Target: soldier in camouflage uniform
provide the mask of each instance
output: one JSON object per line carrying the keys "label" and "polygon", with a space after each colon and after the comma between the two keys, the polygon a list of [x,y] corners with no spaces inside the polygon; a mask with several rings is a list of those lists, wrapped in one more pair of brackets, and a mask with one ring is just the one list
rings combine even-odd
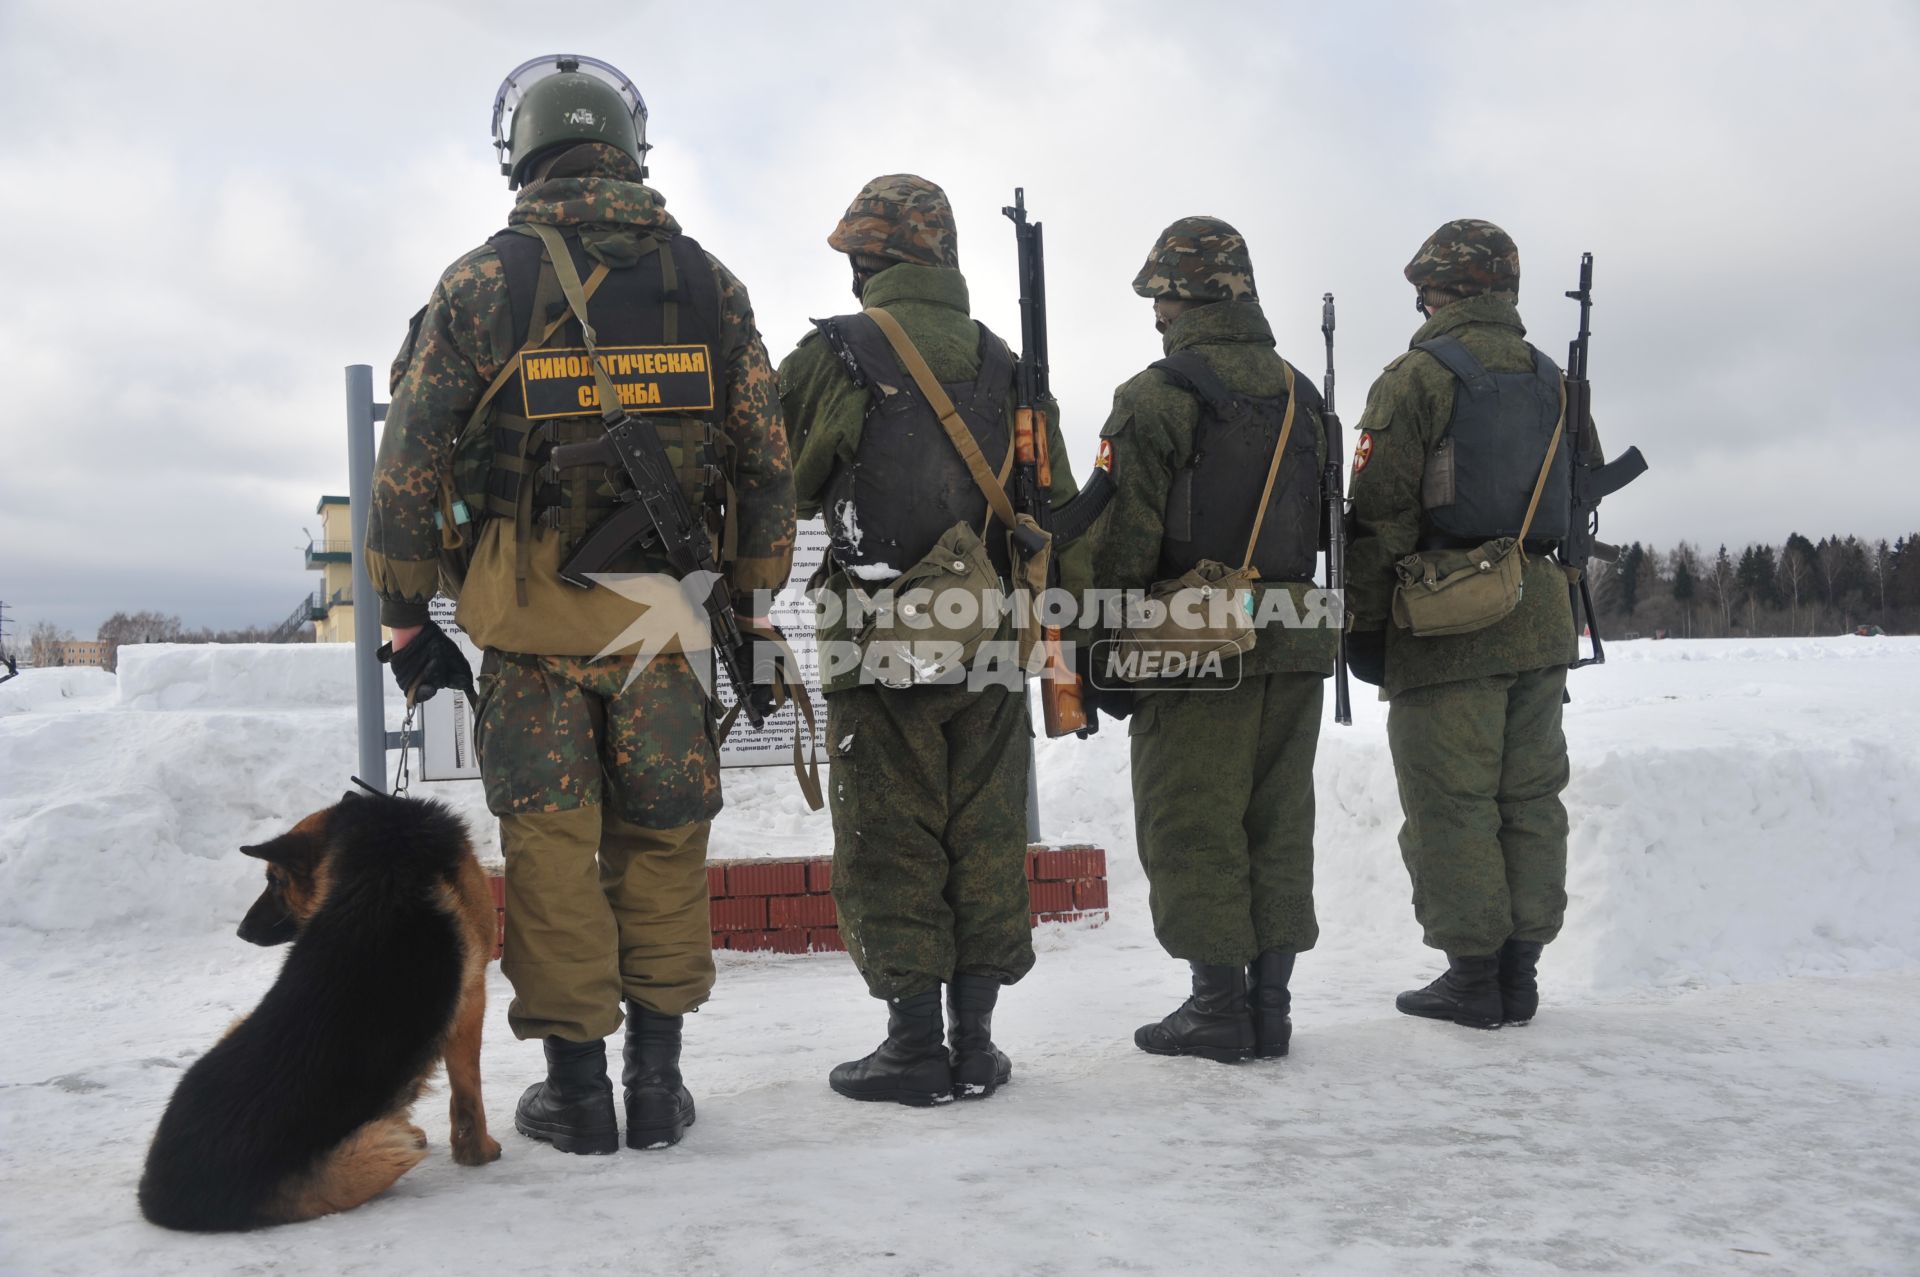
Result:
{"label": "soldier in camouflage uniform", "polygon": [[1335,637],[1326,605],[1310,580],[1320,540],[1320,480],[1325,454],[1321,398],[1310,378],[1296,375],[1279,355],[1258,298],[1246,242],[1233,227],[1214,217],[1187,217],[1166,228],[1132,287],[1151,300],[1167,357],[1120,386],[1102,433],[1100,464],[1109,468],[1117,495],[1092,533],[1095,587],[1142,592],[1153,582],[1180,577],[1204,559],[1242,566],[1276,449],[1286,437],[1251,561],[1262,578],[1255,590],[1256,645],[1219,677],[1135,683],[1130,728],[1136,831],[1157,937],[1170,955],[1191,963],[1192,995],[1177,1011],[1135,1033],[1136,1045],[1154,1054],[1192,1054],[1223,1061],[1286,1054],[1290,1032],[1289,981],[1296,953],[1312,948],[1318,936],[1312,894],[1314,810],[1313,772],[1325,680],[1334,667]]}
{"label": "soldier in camouflage uniform", "polygon": [[[903,174],[876,178],[858,194],[827,242],[851,261],[854,292],[868,312],[819,322],[779,367],[781,400],[794,443],[796,495],[802,514],[825,513],[834,549],[815,582],[832,767],[830,802],[835,838],[833,887],[844,937],[871,994],[889,1005],[888,1040],[869,1056],[833,1069],[830,1086],[850,1098],[922,1105],[987,1094],[1010,1079],[1012,1065],[991,1041],[991,1013],[1001,986],[1018,981],[1033,965],[1025,868],[1027,772],[1031,732],[1025,693],[1014,676],[977,682],[960,666],[929,682],[884,687],[836,656],[856,640],[847,623],[852,596],[889,587],[957,523],[967,544],[994,543],[993,570],[1007,572],[1003,536],[933,410],[870,313],[884,310],[952,398],[994,468],[1010,453],[1011,355],[1001,340],[969,317],[968,286],[958,267],[954,218],[943,190],[922,178]],[[1075,492],[1067,467],[1055,461],[1055,504]],[[943,1042],[941,985],[953,1020],[951,1046]],[[1052,456],[1064,457],[1056,413],[1050,419]],[[1012,633],[1004,624],[991,641],[1004,646]]]}
{"label": "soldier in camouflage uniform", "polygon": [[[1537,1005],[1536,966],[1541,950],[1560,930],[1565,907],[1567,817],[1560,796],[1570,773],[1561,709],[1576,641],[1565,574],[1546,554],[1566,531],[1566,470],[1559,459],[1544,480],[1547,452],[1559,447],[1560,370],[1527,342],[1517,309],[1518,251],[1504,231],[1485,220],[1461,219],[1435,230],[1404,270],[1426,322],[1370,389],[1353,463],[1351,529],[1347,558],[1351,667],[1390,699],[1389,738],[1405,818],[1399,837],[1426,943],[1447,953],[1449,970],[1427,987],[1400,995],[1401,1011],[1483,1028],[1530,1021]],[[1473,632],[1419,637],[1392,621],[1397,564],[1417,553],[1459,552],[1518,529],[1528,529],[1520,602],[1503,618]],[[1470,526],[1469,508],[1505,510],[1503,527]],[[1522,515],[1537,487],[1542,495],[1531,525]]]}
{"label": "soldier in camouflage uniform", "polygon": [[[711,822],[721,805],[714,708],[694,664],[712,662],[699,621],[672,635],[628,631],[642,609],[625,591],[563,584],[558,572],[581,535],[609,511],[623,478],[598,465],[565,472],[541,465],[554,443],[589,440],[603,432],[584,337],[552,255],[562,245],[588,284],[598,348],[621,347],[626,369],[650,346],[672,350],[680,376],[617,383],[641,413],[661,389],[680,409],[646,417],[663,435],[692,508],[733,529],[722,569],[744,622],[751,623],[753,593],[785,584],[795,536],[791,473],[772,371],[743,285],[687,237],[644,179],[644,106],[573,60],[542,59],[513,74],[526,93],[513,113],[504,169],[519,192],[506,230],[446,269],[394,365],[391,403],[374,482],[366,550],[398,677],[415,695],[458,682],[466,667],[426,612],[440,583],[447,524],[465,532],[458,621],[484,652],[476,734],[488,806],[498,816],[507,869],[504,972],[515,988],[508,1019],[517,1038],[543,1038],[549,1075],[524,1095],[515,1119],[522,1133],[572,1152],[614,1152],[618,1141],[603,1039],[626,1021],[627,1143],[636,1148],[676,1142],[694,1115],[679,1069],[682,1016],[706,1000],[714,980],[704,860]],[[620,571],[664,574],[665,562],[637,546],[625,552]],[[665,640],[665,651],[640,660],[634,644]]]}

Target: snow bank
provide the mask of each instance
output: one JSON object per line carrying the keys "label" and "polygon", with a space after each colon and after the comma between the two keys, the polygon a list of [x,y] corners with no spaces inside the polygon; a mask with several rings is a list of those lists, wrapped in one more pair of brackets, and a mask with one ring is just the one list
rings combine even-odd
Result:
{"label": "snow bank", "polygon": [[[1574,756],[1569,926],[1553,953],[1557,987],[1609,988],[1731,982],[1920,965],[1920,640],[1853,639],[1613,644],[1608,665],[1578,672],[1567,723]],[[338,797],[353,766],[352,680],[346,647],[176,647],[128,648],[114,699],[111,677],[94,671],[34,671],[0,690],[0,924],[46,932],[136,926],[180,935],[230,929],[257,888],[257,868],[232,852]],[[1421,956],[1395,837],[1401,819],[1384,735],[1385,709],[1356,686],[1355,727],[1324,729],[1318,766],[1318,896],[1324,962],[1362,950]],[[1145,883],[1135,857],[1125,732],[1109,726],[1091,741],[1040,742],[1042,832],[1052,841],[1093,841],[1108,848],[1114,912],[1145,915]],[[785,767],[728,771],[728,807],[715,828],[714,856],[819,854],[831,849],[827,814],[806,812]],[[477,783],[420,786],[457,806],[490,856],[494,838]],[[53,674],[86,675],[59,693]]]}
{"label": "snow bank", "polygon": [[101,669],[86,667],[57,667],[26,670],[0,684],[0,715],[47,711],[71,706],[78,703],[106,699],[116,695],[115,675]]}
{"label": "snow bank", "polygon": [[353,705],[355,692],[351,644],[152,644],[122,648],[119,659],[119,699],[123,707],[142,710],[233,709],[264,710],[298,707]]}

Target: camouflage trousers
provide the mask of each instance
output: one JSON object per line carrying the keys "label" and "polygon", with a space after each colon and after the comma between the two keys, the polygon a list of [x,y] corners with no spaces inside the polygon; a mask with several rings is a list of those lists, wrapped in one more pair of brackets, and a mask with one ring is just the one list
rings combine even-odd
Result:
{"label": "camouflage trousers", "polygon": [[1326,678],[1313,672],[1252,675],[1232,689],[1156,690],[1139,692],[1129,727],[1137,844],[1150,887],[1150,906],[1157,938],[1171,957],[1223,965],[1245,965],[1260,952],[1311,950],[1319,936],[1313,901],[1314,769]]}
{"label": "camouflage trousers", "polygon": [[1556,937],[1564,920],[1568,819],[1560,796],[1570,776],[1561,710],[1568,671],[1559,667],[1437,684],[1400,692],[1390,703],[1388,733],[1404,818],[1398,841],[1412,881],[1414,909],[1428,945],[1451,954],[1475,956],[1494,953],[1507,938],[1547,943]]}
{"label": "camouflage trousers", "polygon": [[1025,864],[1027,771],[1032,744],[1025,692],[1000,688],[862,686],[828,694],[828,739],[831,745],[830,804],[835,840],[833,884],[842,935],[873,996],[898,999],[950,981],[956,971],[987,975],[1011,985],[1034,965]]}
{"label": "camouflage trousers", "polygon": [[482,665],[476,738],[489,809],[498,817],[506,863],[506,932],[502,969],[514,988],[508,1023],[520,1039],[556,1035],[580,1042],[603,1037],[619,1028],[623,995],[663,1014],[681,1014],[706,1000],[714,980],[705,863],[710,821],[720,806],[717,748],[708,700],[685,656],[658,656],[627,686],[633,660],[487,653]]}

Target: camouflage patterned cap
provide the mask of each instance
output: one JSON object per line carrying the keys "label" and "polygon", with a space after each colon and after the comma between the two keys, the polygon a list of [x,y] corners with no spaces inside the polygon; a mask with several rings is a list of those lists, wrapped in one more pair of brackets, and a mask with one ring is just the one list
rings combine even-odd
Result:
{"label": "camouflage patterned cap", "polygon": [[936,184],[912,174],[891,174],[873,179],[859,192],[829,237],[828,244],[837,251],[926,266],[957,268],[957,234],[951,207],[943,190]]}
{"label": "camouflage patterned cap", "polygon": [[1144,297],[1212,302],[1256,295],[1253,271],[1245,240],[1231,225],[1215,217],[1193,216],[1176,220],[1161,233],[1151,254],[1133,283],[1134,291]]}
{"label": "camouflage patterned cap", "polygon": [[1517,247],[1504,229],[1480,219],[1458,219],[1445,223],[1430,235],[1403,271],[1408,281],[1418,288],[1430,288],[1466,296],[1497,292],[1518,293],[1519,269]]}

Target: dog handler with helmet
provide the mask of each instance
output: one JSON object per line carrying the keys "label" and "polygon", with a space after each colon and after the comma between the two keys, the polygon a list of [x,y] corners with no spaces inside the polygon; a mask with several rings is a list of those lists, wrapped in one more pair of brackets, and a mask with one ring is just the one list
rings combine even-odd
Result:
{"label": "dog handler with helmet", "polygon": [[[515,1128],[570,1153],[613,1153],[619,1141],[603,1040],[625,1020],[626,1143],[639,1149],[677,1142],[695,1114],[679,1070],[682,1016],[705,1001],[714,982],[705,863],[710,824],[721,805],[714,706],[699,666],[712,662],[703,616],[669,606],[680,593],[657,549],[637,538],[590,588],[561,579],[568,558],[620,503],[627,477],[618,465],[550,465],[551,448],[604,438],[600,404],[609,385],[629,414],[658,432],[687,503],[706,523],[742,625],[764,629],[749,600],[786,583],[794,538],[793,484],[772,371],[742,283],[683,232],[645,179],[645,104],[630,80],[602,61],[568,55],[537,58],[514,70],[495,99],[494,138],[516,199],[507,228],[445,270],[396,359],[367,535],[367,558],[398,681],[417,698],[472,683],[458,648],[427,616],[436,590],[457,593],[459,624],[484,651],[476,735],[489,809],[498,817],[506,861],[507,925],[503,969],[515,989],[508,1019],[517,1038],[543,1038],[548,1076],[520,1099]],[[640,602],[648,581],[667,588]]]}

